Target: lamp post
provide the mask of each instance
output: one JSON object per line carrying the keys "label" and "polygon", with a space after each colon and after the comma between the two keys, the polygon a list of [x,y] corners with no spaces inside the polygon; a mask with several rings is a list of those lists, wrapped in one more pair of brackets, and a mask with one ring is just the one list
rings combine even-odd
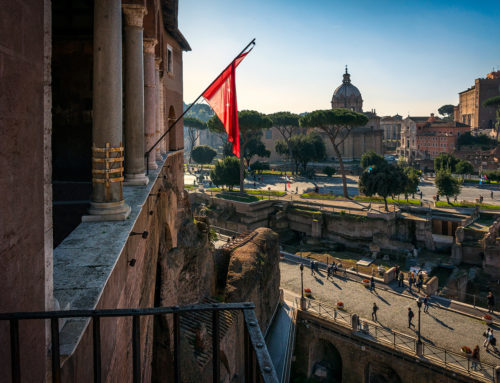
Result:
{"label": "lamp post", "polygon": [[306,310],[306,301],[304,296],[303,277],[303,273],[304,267],[303,263],[300,264],[301,282],[301,293],[300,306],[301,310]]}
{"label": "lamp post", "polygon": [[422,301],[420,297],[416,299],[416,301],[418,308],[418,326],[417,337],[418,335],[417,343],[417,347],[416,352],[418,356],[422,355],[422,350],[421,331],[421,313]]}

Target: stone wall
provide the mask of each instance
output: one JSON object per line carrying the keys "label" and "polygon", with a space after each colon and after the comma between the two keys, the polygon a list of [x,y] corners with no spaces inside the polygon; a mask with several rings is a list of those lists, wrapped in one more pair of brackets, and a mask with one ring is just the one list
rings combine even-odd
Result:
{"label": "stone wall", "polygon": [[[50,30],[46,25],[46,17],[50,12],[50,1],[14,0],[3,2],[0,11],[0,193],[0,257],[3,265],[0,287],[2,292],[0,299],[0,311],[41,311],[52,308],[52,299],[45,296],[51,292],[51,247],[46,254],[44,238],[51,235],[51,219],[45,219],[44,201],[49,188],[45,188],[46,176],[50,177],[50,168],[45,166],[46,153],[44,129],[49,129],[50,100],[44,97],[46,89],[43,79],[50,80],[50,67],[44,58],[50,50]],[[21,369],[23,381],[43,381],[45,373],[46,353],[44,324],[40,322],[20,323],[20,349],[33,351],[22,354]],[[0,381],[10,381],[10,368],[9,347],[0,347]],[[0,344],[9,345],[8,323],[4,322],[0,324]],[[45,289],[46,279],[50,286]]]}
{"label": "stone wall", "polygon": [[[396,383],[400,382],[423,383],[476,382],[476,380],[468,376],[463,376],[458,371],[451,372],[436,364],[432,364],[421,358],[417,364],[415,354],[411,355],[384,345],[376,343],[352,333],[350,329],[324,320],[307,312],[299,311],[295,351],[295,361],[292,367],[292,378],[302,376],[310,376],[316,363],[329,358],[336,372],[341,374],[341,381],[345,383],[383,382]],[[330,355],[324,355],[325,344],[329,345]]]}

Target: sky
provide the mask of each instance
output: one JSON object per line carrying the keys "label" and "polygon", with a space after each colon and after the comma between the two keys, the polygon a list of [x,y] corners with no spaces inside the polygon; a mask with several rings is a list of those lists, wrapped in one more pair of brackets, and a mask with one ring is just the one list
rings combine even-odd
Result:
{"label": "sky", "polygon": [[252,109],[266,114],[281,111],[300,113],[329,108],[334,90],[341,84],[346,64],[351,75],[351,81],[362,93],[364,111],[375,109],[378,115],[429,115],[445,104],[458,104],[458,93],[472,86],[476,78],[483,77],[494,69],[500,70],[500,1],[422,0],[302,0],[179,0],[179,28],[190,44],[192,51],[184,53],[184,100],[190,104],[252,39],[256,38],[256,46],[238,67],[236,77],[239,110]]}

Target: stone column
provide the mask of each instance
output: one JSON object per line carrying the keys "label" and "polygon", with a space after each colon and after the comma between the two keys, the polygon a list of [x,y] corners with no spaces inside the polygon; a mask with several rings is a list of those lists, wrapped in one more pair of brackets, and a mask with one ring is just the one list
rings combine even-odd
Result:
{"label": "stone column", "polygon": [[[162,105],[162,101],[160,97],[160,67],[162,60],[161,58],[155,58],[155,75],[156,97],[156,106],[155,111],[156,121],[155,142],[161,137],[162,133],[162,128],[160,124],[160,109]],[[161,142],[156,146],[155,151],[156,158],[159,162],[162,160],[161,151]]]}
{"label": "stone column", "polygon": [[145,174],[144,141],[144,67],[143,44],[143,19],[147,11],[145,7],[141,5],[129,4],[123,4],[122,7],[125,18],[124,37],[125,46],[124,49],[125,57],[124,61],[125,65],[124,96],[125,103],[124,110],[125,152],[125,185],[148,185],[149,179]]}
{"label": "stone column", "polygon": [[[156,112],[155,101],[156,97],[155,76],[155,47],[157,43],[157,39],[146,38],[144,41],[144,103],[145,147],[145,151],[149,150],[155,142],[156,132]],[[159,167],[156,163],[156,152],[154,149],[150,154],[148,164],[149,169],[156,169]]]}
{"label": "stone column", "polygon": [[130,213],[130,208],[123,199],[123,180],[122,105],[122,25],[121,0],[95,0],[94,5],[93,77],[93,121],[92,138],[93,142],[92,151],[92,183],[93,187],[89,215],[82,217],[83,221],[125,220]]}

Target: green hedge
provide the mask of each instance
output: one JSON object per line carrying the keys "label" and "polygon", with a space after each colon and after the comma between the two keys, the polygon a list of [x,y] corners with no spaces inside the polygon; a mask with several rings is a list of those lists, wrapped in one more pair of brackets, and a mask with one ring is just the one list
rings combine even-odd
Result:
{"label": "green hedge", "polygon": [[440,201],[436,202],[436,207],[458,207],[475,208],[476,204],[480,209],[493,210],[500,210],[500,205],[484,204],[473,203],[473,202],[448,203],[444,201]]}

